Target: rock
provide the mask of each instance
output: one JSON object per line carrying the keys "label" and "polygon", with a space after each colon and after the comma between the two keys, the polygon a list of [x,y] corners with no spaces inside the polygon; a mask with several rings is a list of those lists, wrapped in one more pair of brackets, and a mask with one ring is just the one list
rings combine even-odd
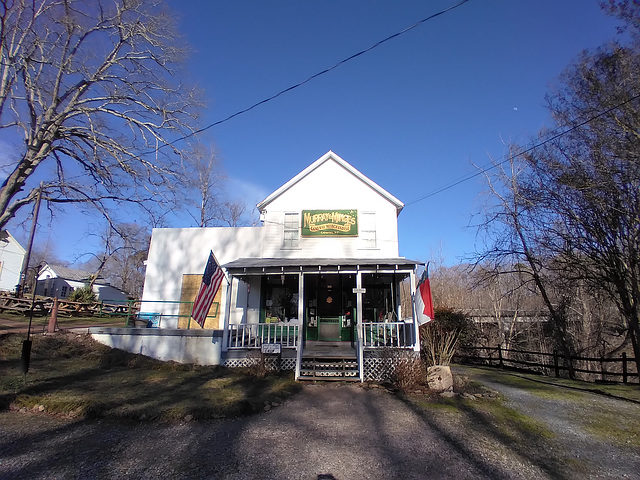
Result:
{"label": "rock", "polygon": [[185,422],[189,422],[193,419],[193,415],[189,414],[187,414],[186,416],[185,414],[184,420]]}
{"label": "rock", "polygon": [[475,400],[478,398],[475,395],[466,393],[463,393],[462,396],[462,398],[471,400]]}
{"label": "rock", "polygon": [[266,412],[270,411],[272,407],[270,407],[272,406],[268,404],[264,406],[264,411]]}
{"label": "rock", "polygon": [[278,402],[272,402],[271,405],[273,407],[279,407],[280,405],[280,403]]}
{"label": "rock", "polygon": [[449,366],[436,365],[427,368],[427,382],[430,389],[436,393],[443,392],[453,392],[453,377]]}
{"label": "rock", "polygon": [[451,391],[445,391],[438,394],[442,397],[447,398],[453,398],[457,396],[457,395],[455,392]]}

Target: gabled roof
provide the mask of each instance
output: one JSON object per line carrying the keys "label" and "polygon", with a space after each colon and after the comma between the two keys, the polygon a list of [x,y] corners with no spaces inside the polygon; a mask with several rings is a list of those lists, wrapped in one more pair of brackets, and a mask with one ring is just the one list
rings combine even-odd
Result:
{"label": "gabled roof", "polygon": [[[56,276],[63,279],[75,281],[84,281],[89,279],[93,274],[92,272],[74,269],[58,265],[47,264],[43,269],[50,268]],[[99,275],[98,279],[103,279]]]}
{"label": "gabled roof", "polygon": [[26,251],[18,241],[11,235],[9,231],[5,230],[0,230],[0,241],[5,241],[3,242],[11,243],[16,246],[20,249],[23,254],[27,252]]}
{"label": "gabled roof", "polygon": [[290,188],[299,182],[325,163],[329,161],[333,161],[342,167],[382,196],[390,202],[395,205],[398,215],[405,205],[401,201],[374,182],[359,171],[332,151],[329,151],[271,194],[265,199],[257,205],[258,211],[263,212],[266,206],[281,195]]}

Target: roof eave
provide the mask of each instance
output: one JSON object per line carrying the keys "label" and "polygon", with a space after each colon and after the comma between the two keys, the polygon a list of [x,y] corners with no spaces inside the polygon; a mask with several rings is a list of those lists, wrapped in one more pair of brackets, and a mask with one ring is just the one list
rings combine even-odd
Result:
{"label": "roof eave", "polygon": [[258,211],[263,212],[266,206],[327,161],[332,159],[344,168],[366,184],[390,202],[395,205],[398,215],[404,207],[404,203],[391,194],[375,182],[363,174],[358,170],[335,153],[330,150],[302,171],[271,194],[257,205]]}

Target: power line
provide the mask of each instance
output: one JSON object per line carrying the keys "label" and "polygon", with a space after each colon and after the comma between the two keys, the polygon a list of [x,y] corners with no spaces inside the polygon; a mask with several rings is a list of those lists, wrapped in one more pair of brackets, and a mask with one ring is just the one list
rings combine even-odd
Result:
{"label": "power line", "polygon": [[516,154],[506,154],[501,157],[504,159],[496,163],[486,164],[480,167],[478,171],[467,175],[458,180],[446,185],[435,191],[425,195],[413,201],[406,203],[405,206],[410,206],[450,189],[496,168],[505,163],[515,156],[523,155],[532,151],[565,135],[605,115],[639,98],[640,94],[639,92],[628,99],[593,116],[563,131],[556,133],[558,129],[551,132],[551,136],[544,140],[532,145]]}
{"label": "power line", "polygon": [[312,75],[306,79],[285,89],[250,106],[234,113],[222,119],[212,123],[204,127],[170,142],[160,146],[155,150],[144,152],[142,155],[153,153],[167,146],[173,145],[228,121],[238,116],[248,112],[281,96],[300,87],[313,80],[332,71],[342,65],[372,50],[393,39],[398,37],[419,26],[433,19],[459,7],[470,0],[463,0],[458,3],[422,19],[398,32],[391,35],[354,54],[341,60],[332,66]]}

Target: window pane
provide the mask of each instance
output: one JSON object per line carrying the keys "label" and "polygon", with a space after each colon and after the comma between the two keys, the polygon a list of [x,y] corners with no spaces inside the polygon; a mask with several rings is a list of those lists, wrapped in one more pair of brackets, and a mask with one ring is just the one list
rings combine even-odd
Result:
{"label": "window pane", "polygon": [[283,247],[298,247],[299,231],[299,213],[285,213],[284,219],[283,238]]}

